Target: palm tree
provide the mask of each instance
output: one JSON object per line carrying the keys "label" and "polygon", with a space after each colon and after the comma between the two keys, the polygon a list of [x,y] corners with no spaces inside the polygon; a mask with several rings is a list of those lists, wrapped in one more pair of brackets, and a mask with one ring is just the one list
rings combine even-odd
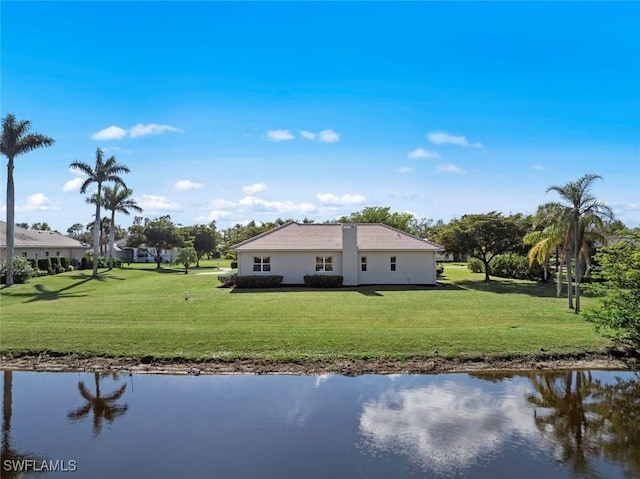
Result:
{"label": "palm tree", "polygon": [[29,133],[31,126],[28,120],[17,121],[13,114],[7,114],[2,120],[2,134],[0,142],[0,153],[7,157],[7,175],[6,216],[7,220],[6,229],[6,287],[13,285],[13,265],[15,230],[15,190],[13,174],[15,157],[39,148],[52,146],[56,140],[39,133]]}
{"label": "palm tree", "polygon": [[85,405],[67,414],[68,418],[72,420],[80,420],[89,414],[89,412],[93,412],[93,432],[96,437],[100,433],[103,419],[110,423],[114,421],[116,417],[124,415],[128,409],[128,405],[119,405],[114,403],[124,395],[127,384],[122,385],[119,389],[109,395],[103,396],[100,390],[100,374],[95,371],[94,376],[96,392],[94,396],[81,380],[78,384],[78,388],[81,395],[87,402]]}
{"label": "palm tree", "polygon": [[[603,177],[593,174],[587,174],[574,182],[570,182],[563,186],[554,185],[546,189],[547,193],[551,191],[557,192],[568,205],[558,205],[570,207],[571,219],[567,229],[567,237],[571,236],[573,239],[572,243],[575,269],[576,270],[575,293],[576,300],[575,309],[576,314],[580,312],[580,289],[581,273],[580,256],[581,242],[580,231],[581,233],[580,223],[581,219],[586,216],[614,218],[613,211],[605,204],[597,199],[591,194],[590,190],[594,181]],[[570,291],[572,278],[570,271],[570,261],[567,261],[568,278]],[[569,308],[573,307],[571,300],[569,298]]]}
{"label": "palm tree", "polygon": [[102,188],[104,183],[108,182],[112,182],[126,188],[126,185],[119,175],[123,173],[130,173],[129,168],[116,162],[115,156],[111,156],[105,162],[102,150],[99,147],[96,151],[96,162],[94,167],[82,162],[74,161],[69,166],[87,175],[87,178],[81,186],[80,193],[84,195],[91,184],[96,183],[97,187],[95,206],[96,206],[94,230],[93,278],[97,278],[98,274],[97,270],[100,251],[100,211],[102,200]]}
{"label": "palm tree", "polygon": [[109,269],[113,268],[113,254],[115,238],[115,213],[119,212],[130,216],[130,210],[141,212],[143,211],[132,197],[133,191],[126,187],[121,189],[119,183],[111,187],[105,187],[103,199],[103,205],[107,210],[111,211],[110,228],[109,243],[110,247],[109,252]]}

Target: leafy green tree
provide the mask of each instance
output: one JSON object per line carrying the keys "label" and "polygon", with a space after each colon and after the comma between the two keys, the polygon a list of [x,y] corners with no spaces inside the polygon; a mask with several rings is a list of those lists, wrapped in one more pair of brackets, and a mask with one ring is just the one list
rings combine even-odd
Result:
{"label": "leafy green tree", "polygon": [[19,227],[25,229],[29,229],[29,224],[25,222],[20,222],[22,223],[16,223],[16,227]]}
{"label": "leafy green tree", "polygon": [[143,211],[132,197],[133,191],[127,187],[122,188],[117,183],[112,187],[105,187],[103,198],[103,206],[111,213],[109,229],[109,269],[113,268],[113,253],[116,233],[115,214],[118,212],[126,215],[130,215],[130,210],[141,212]]}
{"label": "leafy green tree", "polygon": [[216,238],[215,221],[208,225],[199,225],[184,227],[182,229],[186,239],[193,247],[197,253],[196,267],[199,267],[199,261],[205,254],[210,255],[214,253],[216,249]]}
{"label": "leafy green tree", "polygon": [[51,229],[47,222],[36,222],[31,225],[31,229],[33,230],[46,231],[51,231]]}
{"label": "leafy green tree", "polygon": [[443,228],[439,235],[439,240],[444,247],[447,253],[470,256],[481,261],[484,265],[485,281],[489,281],[491,272],[490,262],[495,256],[512,251],[517,251],[522,242],[522,231],[520,223],[520,215],[505,217],[500,213],[491,212],[486,214],[475,214],[465,215],[458,219],[453,220]]}
{"label": "leafy green tree", "polygon": [[2,120],[2,131],[0,141],[0,153],[7,158],[6,222],[6,233],[7,287],[13,285],[13,266],[15,235],[15,187],[13,174],[14,170],[14,160],[18,156],[40,148],[52,146],[56,140],[39,133],[29,133],[32,124],[27,120],[17,121],[15,116],[9,113]]}
{"label": "leafy green tree", "polygon": [[176,225],[172,222],[169,214],[152,220],[145,218],[143,223],[141,217],[136,217],[134,224],[130,229],[130,235],[127,241],[127,246],[138,247],[144,244],[149,247],[153,247],[156,252],[155,260],[157,265],[157,269],[160,269],[162,260],[161,253],[162,250],[169,250],[183,245],[184,239]]}
{"label": "leafy green tree", "polygon": [[126,188],[126,185],[120,175],[131,172],[127,166],[118,163],[114,155],[105,160],[103,152],[99,147],[96,151],[96,157],[95,166],[91,166],[87,163],[75,161],[70,164],[70,168],[74,168],[88,176],[79,189],[81,194],[85,194],[89,186],[95,183],[97,187],[95,206],[94,231],[93,278],[98,278],[98,266],[100,251],[100,227],[102,198],[102,193],[103,185],[108,182],[112,182]]}
{"label": "leafy green tree", "polygon": [[413,223],[415,218],[411,213],[401,212],[395,212],[391,213],[390,207],[366,207],[360,211],[352,213],[348,216],[342,216],[336,221],[339,223],[381,223],[406,232],[411,233]]}
{"label": "leafy green tree", "polygon": [[188,269],[191,263],[195,263],[198,259],[196,251],[194,247],[188,246],[190,247],[184,247],[179,250],[176,258],[175,263],[184,265],[185,269],[185,274],[188,274]]}
{"label": "leafy green tree", "polygon": [[600,265],[601,269],[600,273],[593,274],[598,279],[603,279],[602,283],[597,283],[592,287],[596,290],[606,295],[596,306],[585,310],[584,314],[587,319],[595,324],[596,329],[622,343],[628,343],[640,352],[640,231],[636,230],[618,243],[601,249],[596,255],[596,259]]}
{"label": "leafy green tree", "polygon": [[[580,259],[580,251],[583,239],[584,230],[581,230],[581,220],[588,215],[592,222],[597,221],[602,222],[602,217],[613,218],[613,212],[606,204],[598,200],[590,191],[594,181],[603,177],[593,174],[586,174],[574,182],[570,182],[562,186],[554,185],[547,188],[547,193],[553,191],[559,194],[564,203],[558,203],[562,206],[567,206],[570,210],[570,221],[567,228],[565,247],[568,243],[572,243],[575,271],[575,309],[569,292],[569,307],[575,310],[576,314],[580,312],[580,285],[582,270]],[[568,279],[570,291],[572,282],[571,267],[571,262],[567,260]]]}

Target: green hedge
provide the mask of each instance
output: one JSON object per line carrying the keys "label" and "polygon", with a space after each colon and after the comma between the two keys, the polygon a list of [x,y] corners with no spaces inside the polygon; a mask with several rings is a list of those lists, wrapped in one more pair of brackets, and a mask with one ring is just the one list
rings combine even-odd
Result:
{"label": "green hedge", "polygon": [[49,272],[47,273],[49,274],[53,274],[53,267],[50,258],[46,257],[47,258],[39,258],[37,263],[38,267],[38,269]]}
{"label": "green hedge", "polygon": [[279,275],[251,275],[247,276],[235,276],[235,286],[239,288],[269,288],[278,287],[282,284],[283,276]]}
{"label": "green hedge", "polygon": [[219,274],[218,279],[221,284],[221,287],[227,287],[227,288],[231,287],[235,284],[235,280],[237,275],[233,274],[226,274],[224,275],[220,275]]}
{"label": "green hedge", "polygon": [[[26,258],[15,256],[13,263],[13,279],[15,284],[25,283],[29,279],[36,275],[36,271],[31,266],[30,262]],[[6,284],[6,262],[3,261],[0,265],[0,284]]]}
{"label": "green hedge", "polygon": [[339,275],[304,275],[304,282],[305,286],[309,287],[320,288],[335,288],[342,287],[343,283],[343,276]]}

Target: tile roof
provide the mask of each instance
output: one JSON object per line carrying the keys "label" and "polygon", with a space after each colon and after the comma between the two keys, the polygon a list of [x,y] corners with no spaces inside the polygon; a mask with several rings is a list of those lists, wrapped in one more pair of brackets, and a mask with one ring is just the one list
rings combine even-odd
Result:
{"label": "tile roof", "polygon": [[[80,248],[85,249],[87,246],[80,242],[67,236],[65,236],[57,232],[26,229],[17,226],[15,227],[14,248],[21,248],[37,247],[42,248],[52,248],[56,247],[63,248]],[[0,248],[6,248],[6,222],[0,221]]]}
{"label": "tile roof", "polygon": [[[342,250],[342,224],[288,223],[235,245],[232,249],[241,251],[272,250]],[[436,244],[382,224],[369,224],[359,223],[357,227],[357,245],[359,250],[422,250],[441,251],[445,249]]]}

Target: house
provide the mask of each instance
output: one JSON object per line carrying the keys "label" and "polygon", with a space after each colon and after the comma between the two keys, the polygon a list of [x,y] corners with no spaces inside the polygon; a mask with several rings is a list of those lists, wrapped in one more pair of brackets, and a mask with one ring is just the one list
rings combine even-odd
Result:
{"label": "house", "polygon": [[[154,263],[157,255],[155,248],[142,245],[139,247],[132,247],[126,246],[127,239],[123,238],[115,241],[114,246],[114,255],[126,262],[143,263]],[[177,249],[174,248],[170,250],[161,250],[160,253],[163,263],[173,263],[177,255]]]}
{"label": "house", "polygon": [[[72,260],[80,261],[90,246],[57,232],[26,229],[16,226],[14,238],[14,256],[21,256],[27,258],[66,257]],[[6,256],[6,222],[0,221],[0,259],[4,260]]]}
{"label": "house", "polygon": [[237,244],[232,248],[238,254],[238,275],[283,275],[283,284],[303,284],[305,275],[323,274],[330,275],[342,275],[344,286],[371,284],[436,284],[436,254],[445,250],[441,246],[382,224],[303,224],[291,222]]}

